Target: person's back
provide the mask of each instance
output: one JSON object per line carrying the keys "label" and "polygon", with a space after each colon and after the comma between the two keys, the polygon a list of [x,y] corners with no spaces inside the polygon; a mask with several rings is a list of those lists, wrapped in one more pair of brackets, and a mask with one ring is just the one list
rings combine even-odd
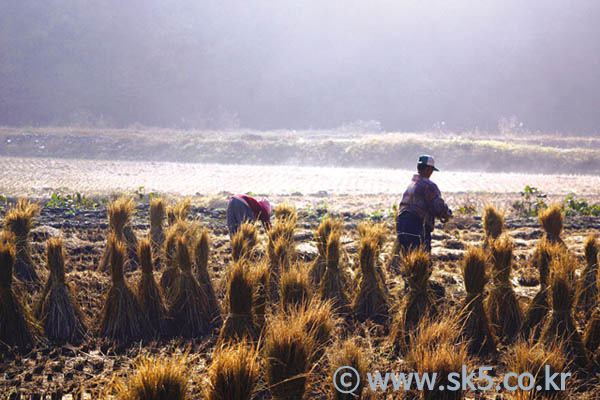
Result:
{"label": "person's back", "polygon": [[251,196],[242,194],[238,194],[231,197],[228,204],[226,212],[227,224],[230,236],[231,237],[236,233],[242,223],[248,221],[255,221],[260,220],[266,230],[270,228],[271,224],[270,223],[271,207],[269,201],[264,198],[259,201]]}

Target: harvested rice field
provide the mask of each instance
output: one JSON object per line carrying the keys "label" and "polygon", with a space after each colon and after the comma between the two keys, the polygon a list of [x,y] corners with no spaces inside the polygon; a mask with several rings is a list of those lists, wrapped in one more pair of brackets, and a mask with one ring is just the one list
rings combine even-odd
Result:
{"label": "harvested rice field", "polygon": [[[523,198],[519,192],[531,184],[547,194],[543,199],[548,205],[573,193],[592,204],[600,201],[598,176],[544,175],[444,172],[433,175],[456,217],[434,229],[431,256],[415,253],[404,259],[396,255],[393,210],[412,174],[411,170],[275,166],[254,166],[1,157],[0,166],[0,221],[6,233],[0,237],[1,296],[0,317],[0,398],[74,399],[135,398],[135,385],[161,375],[173,391],[165,398],[212,399],[344,399],[333,387],[331,377],[338,366],[351,365],[361,372],[458,372],[464,363],[470,372],[489,365],[493,388],[486,391],[467,389],[459,392],[371,391],[363,374],[362,399],[399,399],[598,398],[598,355],[599,320],[596,285],[597,245],[589,235],[598,233],[600,218],[592,216],[565,216],[551,208],[542,214],[544,226],[538,218],[519,215],[510,205]],[[237,191],[268,195],[276,207],[272,231],[252,226],[230,242],[225,220],[227,197]],[[555,371],[572,373],[564,393],[514,392],[497,388],[507,372],[535,372],[546,363]],[[91,203],[71,206],[61,196],[76,192],[84,193]],[[501,216],[492,209],[483,217],[486,204],[494,204]],[[472,380],[484,386],[485,379]]]}

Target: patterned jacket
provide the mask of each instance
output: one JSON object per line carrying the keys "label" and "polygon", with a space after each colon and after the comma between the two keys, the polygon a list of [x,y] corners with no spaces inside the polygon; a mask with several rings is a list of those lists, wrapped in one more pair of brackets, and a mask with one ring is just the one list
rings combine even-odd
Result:
{"label": "patterned jacket", "polygon": [[435,217],[440,218],[444,216],[452,214],[449,208],[441,197],[441,193],[436,184],[426,178],[415,173],[410,184],[404,193],[399,208],[399,213],[408,212],[419,215],[424,221],[431,231],[433,230]]}

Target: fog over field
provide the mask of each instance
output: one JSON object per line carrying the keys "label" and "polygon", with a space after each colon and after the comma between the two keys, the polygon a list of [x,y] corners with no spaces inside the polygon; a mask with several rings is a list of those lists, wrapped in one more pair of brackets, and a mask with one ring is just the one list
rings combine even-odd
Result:
{"label": "fog over field", "polygon": [[428,130],[453,131],[470,130],[493,131],[507,127],[512,130],[585,135],[600,133],[600,23],[600,2],[584,0],[398,1],[307,0],[303,1],[157,0],[99,1],[55,0],[39,1],[3,0],[0,4],[0,125],[12,126],[35,125],[74,125],[121,128],[136,125],[176,128],[327,129],[367,120],[387,131]]}

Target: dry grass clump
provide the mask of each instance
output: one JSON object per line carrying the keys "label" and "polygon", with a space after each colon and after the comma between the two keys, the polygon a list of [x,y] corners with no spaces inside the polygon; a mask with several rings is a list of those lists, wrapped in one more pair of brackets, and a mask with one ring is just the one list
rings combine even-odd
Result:
{"label": "dry grass clump", "polygon": [[326,269],[320,284],[319,290],[321,299],[331,301],[335,312],[339,315],[347,316],[350,312],[349,299],[345,283],[348,279],[344,279],[339,266],[340,258],[340,231],[333,231],[329,236],[326,251]]}
{"label": "dry grass clump", "polygon": [[305,306],[311,296],[311,288],[307,270],[301,265],[296,264],[282,273],[280,283],[280,297],[281,307],[283,311],[287,311],[291,308]]}
{"label": "dry grass clump", "polygon": [[553,244],[543,237],[539,243],[533,257],[533,263],[539,271],[540,288],[526,309],[521,329],[521,335],[526,338],[532,336],[536,341],[541,333],[542,323],[549,310],[548,289],[548,283],[551,259],[563,251],[559,244]]}
{"label": "dry grass clump", "polygon": [[504,228],[504,215],[497,210],[493,205],[488,205],[484,210],[482,218],[482,223],[485,235],[484,248],[488,247],[490,243],[489,242],[498,238],[501,234]]}
{"label": "dry grass clump", "polygon": [[281,273],[290,269],[291,261],[291,246],[289,242],[282,237],[279,237],[273,245],[271,239],[269,239],[268,250],[268,263],[270,272],[269,283],[269,294],[271,298],[271,301],[275,302],[279,300]]}
{"label": "dry grass clump", "polygon": [[462,334],[467,343],[468,354],[485,356],[496,352],[496,339],[491,329],[487,313],[485,311],[483,301],[483,291],[485,286],[489,279],[488,275],[486,271],[487,257],[484,251],[480,248],[470,247],[467,251],[462,263],[462,271],[466,292],[467,294],[459,316],[462,328]]}
{"label": "dry grass clump", "polygon": [[125,244],[117,239],[116,234],[112,233],[108,240],[108,252],[110,255],[111,273],[112,281],[99,320],[99,335],[116,341],[122,344],[127,344],[148,337],[150,330],[149,323],[146,316],[142,311],[136,297],[125,282],[123,271],[125,256]]}
{"label": "dry grass clump", "polygon": [[560,236],[563,228],[564,222],[564,215],[559,204],[553,204],[546,209],[540,212],[538,218],[544,229],[546,234],[546,238],[552,243],[557,243],[564,244]]}
{"label": "dry grass clump", "polygon": [[437,308],[433,294],[430,287],[429,280],[432,273],[432,267],[429,254],[423,247],[412,251],[404,256],[403,269],[406,276],[406,282],[408,286],[408,292],[404,295],[401,306],[394,325],[392,329],[392,339],[394,343],[401,347],[408,340],[408,336],[417,326],[422,318],[437,315]]}
{"label": "dry grass clump", "polygon": [[44,328],[45,335],[52,341],[59,342],[77,343],[83,339],[86,331],[83,315],[77,303],[73,300],[71,287],[65,282],[65,273],[64,269],[65,259],[61,238],[50,238],[47,242],[46,256],[50,274],[41,295],[34,309],[34,314]]}
{"label": "dry grass clump", "polygon": [[158,197],[153,197],[150,202],[150,235],[152,243],[152,250],[155,255],[159,255],[164,245],[165,235],[163,223],[166,214],[165,203],[163,199]]}
{"label": "dry grass clump", "polygon": [[600,363],[600,357],[597,351],[600,344],[600,310],[596,307],[587,322],[585,329],[583,341],[584,345],[588,352],[592,361],[597,365]]}
{"label": "dry grass clump", "polygon": [[585,314],[586,318],[589,318],[597,304],[598,290],[597,284],[598,266],[598,248],[596,239],[594,235],[590,233],[585,242],[584,251],[586,262],[586,266],[582,273],[581,277],[580,286],[578,290],[577,309]]}
{"label": "dry grass clump", "polygon": [[195,337],[204,335],[208,333],[211,327],[211,314],[208,308],[208,300],[192,273],[192,261],[186,237],[179,237],[177,241],[177,258],[180,272],[175,281],[169,298],[171,301],[169,306],[168,315],[173,326],[174,334],[185,337]]}
{"label": "dry grass clump", "polygon": [[253,346],[242,340],[241,342],[221,347],[216,351],[208,371],[209,382],[205,392],[206,400],[248,400],[252,399],[257,385],[260,373],[260,364],[257,351]]}
{"label": "dry grass clump", "polygon": [[[520,340],[515,343],[510,352],[503,357],[509,371],[520,375],[526,373],[532,374],[534,382],[533,388],[529,391],[523,391],[518,389],[514,394],[517,398],[525,400],[546,399],[565,399],[570,398],[572,385],[571,383],[566,383],[566,390],[552,390],[551,386],[547,391],[545,387],[545,369],[548,365],[551,374],[566,372],[569,367],[569,362],[560,345],[554,344],[548,345],[540,343],[536,343],[532,340]],[[517,378],[509,378],[509,384],[512,386],[517,386]],[[560,385],[560,376],[555,381],[556,385]],[[526,385],[531,385],[528,379],[523,382]],[[537,390],[538,385],[543,389]]]}
{"label": "dry grass clump", "polygon": [[239,229],[233,236],[231,240],[232,255],[233,261],[238,261],[242,258],[250,258],[252,257],[256,246],[258,242],[258,233],[255,223],[246,221],[240,225]]}
{"label": "dry grass clump", "polygon": [[191,210],[191,198],[185,198],[173,205],[167,206],[167,220],[169,226],[175,225],[178,221],[186,221],[189,214]]}
{"label": "dry grass clump", "polygon": [[230,273],[228,281],[227,300],[229,305],[230,311],[225,320],[219,335],[218,343],[223,344],[231,340],[236,341],[247,339],[253,341],[257,339],[258,333],[253,314],[252,304],[253,294],[252,282],[249,270],[249,265],[243,261],[235,263]]}
{"label": "dry grass clump", "polygon": [[253,290],[252,305],[253,313],[255,317],[255,321],[259,332],[262,332],[265,324],[269,293],[269,283],[270,275],[268,263],[263,259],[252,267],[251,275]]}
{"label": "dry grass clump", "polygon": [[490,319],[491,324],[497,337],[507,343],[511,343],[519,332],[522,323],[523,317],[519,302],[513,289],[511,282],[512,258],[514,245],[507,235],[503,235],[502,237],[489,241],[489,250],[491,255],[492,271],[492,286],[489,292],[485,306]]}
{"label": "dry grass clump", "polygon": [[314,344],[313,360],[316,361],[324,354],[326,348],[332,341],[334,331],[338,321],[333,312],[331,302],[313,299],[304,307],[297,307],[291,313],[293,318],[297,318],[302,320],[306,334],[312,337]]}
{"label": "dry grass clump", "polygon": [[349,400],[360,399],[365,385],[369,365],[366,355],[365,357],[366,350],[359,345],[356,340],[349,339],[339,343],[332,349],[329,356],[330,366],[330,382],[337,381],[337,387],[342,387],[341,375],[335,376],[334,373],[341,367],[349,366],[356,370],[360,379],[359,383],[355,390],[351,393],[343,393],[339,391],[333,385],[331,388],[331,398],[334,400]]}
{"label": "dry grass clump", "polygon": [[[134,201],[130,198],[120,197],[108,203],[107,210],[107,214],[109,222],[109,237],[112,233],[116,236],[116,240],[127,244],[127,257],[137,261],[137,240],[130,229],[126,235],[126,229],[131,221],[135,206]],[[107,244],[101,259],[98,269],[103,271],[107,270],[111,261],[111,256],[110,252],[111,248],[107,239]]]}
{"label": "dry grass clump", "polygon": [[187,354],[176,356],[139,356],[134,363],[132,375],[126,378],[121,379],[113,383],[112,388],[117,394],[117,398],[121,400],[184,400],[189,398],[188,387],[188,382],[189,376]]}
{"label": "dry grass clump", "polygon": [[216,327],[220,327],[222,322],[221,310],[208,269],[208,264],[210,248],[210,241],[209,234],[207,229],[201,229],[196,238],[194,253],[196,268],[196,276],[202,290],[206,295],[210,312],[211,322],[212,326]]}
{"label": "dry grass clump", "polygon": [[168,302],[170,302],[173,285],[180,273],[177,261],[177,241],[182,234],[176,224],[168,228],[164,244],[165,263],[165,267],[159,283],[163,291],[163,293]]}
{"label": "dry grass clump", "polygon": [[389,292],[386,283],[387,279],[386,272],[383,265],[379,262],[379,256],[384,245],[388,232],[388,230],[384,222],[378,224],[374,224],[370,221],[363,221],[358,224],[357,229],[359,233],[359,238],[367,237],[371,237],[376,244],[375,265],[375,270],[381,286],[388,296]]}
{"label": "dry grass clump", "polygon": [[265,377],[273,399],[278,400],[297,400],[303,398],[312,365],[313,354],[315,350],[315,345],[313,337],[306,334],[304,321],[296,315],[288,316],[282,314],[271,320],[266,334],[263,350],[264,368]]}
{"label": "dry grass clump", "polygon": [[292,219],[295,223],[297,219],[297,212],[296,208],[293,204],[285,203],[281,203],[274,208],[274,214],[277,220],[281,220]]}
{"label": "dry grass clump", "polygon": [[14,245],[4,240],[0,240],[0,342],[8,346],[14,346],[23,349],[28,349],[33,347],[35,339],[34,334],[35,328],[27,309],[22,302],[17,296],[13,288],[13,270],[15,263],[16,257]]}
{"label": "dry grass clump", "polygon": [[549,298],[552,312],[547,316],[541,335],[542,341],[548,345],[553,343],[564,342],[564,350],[569,357],[572,357],[576,365],[582,367],[586,366],[588,362],[584,347],[582,343],[580,335],[576,328],[572,313],[576,292],[575,272],[576,266],[576,261],[572,255],[563,252],[556,258],[551,261],[550,292]]}
{"label": "dry grass clump", "polygon": [[15,277],[22,281],[37,282],[39,278],[32,260],[30,244],[28,238],[30,232],[34,225],[34,218],[40,213],[40,208],[37,204],[29,202],[27,199],[20,198],[14,208],[9,209],[4,218],[4,226],[5,230],[12,233],[15,244],[16,258],[14,266],[14,273]]}
{"label": "dry grass clump", "polygon": [[310,271],[310,277],[312,284],[318,287],[326,270],[327,264],[327,248],[330,236],[335,233],[338,237],[338,242],[343,227],[342,220],[328,216],[322,220],[314,234],[315,243],[318,251],[318,255],[314,261]]}
{"label": "dry grass clump", "polygon": [[294,250],[295,245],[294,238],[294,234],[296,227],[296,218],[290,217],[291,218],[278,219],[268,232],[268,236],[267,251],[269,254],[274,251],[274,246],[280,238],[286,242],[290,248],[290,258],[292,261],[295,257]]}
{"label": "dry grass clump", "polygon": [[389,300],[386,290],[381,286],[386,284],[381,281],[376,271],[375,263],[378,252],[377,247],[378,245],[377,238],[371,235],[366,235],[361,238],[359,250],[359,255],[361,275],[358,287],[358,292],[352,304],[352,309],[356,317],[360,322],[364,322],[369,319],[375,323],[385,325],[389,319]]}
{"label": "dry grass clump", "polygon": [[140,241],[138,248],[138,256],[140,260],[141,268],[142,273],[137,287],[136,294],[141,310],[148,318],[151,328],[156,336],[161,336],[167,334],[166,313],[166,309],[163,297],[157,285],[153,275],[153,257],[151,239],[145,238]]}

